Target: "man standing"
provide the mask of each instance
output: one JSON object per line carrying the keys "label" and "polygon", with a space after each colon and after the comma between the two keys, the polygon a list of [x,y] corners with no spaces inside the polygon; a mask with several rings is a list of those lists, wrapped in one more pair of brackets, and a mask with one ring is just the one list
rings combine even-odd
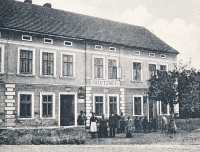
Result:
{"label": "man standing", "polygon": [[113,112],[112,112],[109,118],[109,122],[110,132],[110,137],[115,137],[115,133],[116,123],[115,117]]}
{"label": "man standing", "polygon": [[78,114],[78,118],[77,121],[78,125],[84,125],[84,123],[86,119],[87,118],[83,115],[83,111],[81,109],[79,116]]}

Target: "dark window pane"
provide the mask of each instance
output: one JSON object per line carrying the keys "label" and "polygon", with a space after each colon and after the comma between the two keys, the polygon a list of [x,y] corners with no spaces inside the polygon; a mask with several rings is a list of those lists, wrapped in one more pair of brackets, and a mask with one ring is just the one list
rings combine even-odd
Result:
{"label": "dark window pane", "polygon": [[134,97],[134,109],[135,115],[141,115],[141,111],[142,113],[141,108],[141,97]]}
{"label": "dark window pane", "polygon": [[21,94],[20,97],[20,117],[23,118],[30,118],[31,116],[31,95],[25,95]]}

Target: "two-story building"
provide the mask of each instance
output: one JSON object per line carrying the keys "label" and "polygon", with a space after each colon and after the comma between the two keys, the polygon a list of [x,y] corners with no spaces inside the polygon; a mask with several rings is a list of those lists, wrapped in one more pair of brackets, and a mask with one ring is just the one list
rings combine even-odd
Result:
{"label": "two-story building", "polygon": [[41,126],[52,126],[56,127],[65,126],[77,126],[77,117],[80,110],[84,111],[88,119],[87,126],[89,125],[89,118],[94,111],[98,117],[104,114],[108,118],[111,112],[119,114],[122,112],[126,116],[146,116],[151,117],[162,114],[169,114],[169,106],[148,100],[145,92],[148,90],[147,81],[155,73],[157,69],[166,71],[174,68],[176,64],[178,52],[143,27],[135,26],[103,19],[50,8],[50,5],[41,6],[10,0],[0,0],[0,96],[0,111],[5,117],[7,127],[11,127],[16,125],[16,116],[23,122],[23,126],[33,126],[37,115],[42,121]]}

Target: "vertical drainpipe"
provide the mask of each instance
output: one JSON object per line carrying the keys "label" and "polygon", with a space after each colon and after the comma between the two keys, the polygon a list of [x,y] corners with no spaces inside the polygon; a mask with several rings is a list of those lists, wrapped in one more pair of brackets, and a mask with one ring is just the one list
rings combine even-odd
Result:
{"label": "vertical drainpipe", "polygon": [[[87,60],[86,54],[87,56],[86,52],[87,48],[87,43],[85,39],[84,41],[85,47],[84,45],[85,53],[85,64],[84,62],[85,66],[85,90],[84,88],[85,92],[84,91],[85,95],[85,100],[84,98],[85,106],[85,117],[86,115],[86,84],[87,86],[86,82],[87,84],[86,79],[86,65],[87,67],[86,62],[86,58]],[[85,122],[85,126],[86,128],[86,123],[87,119]]]}

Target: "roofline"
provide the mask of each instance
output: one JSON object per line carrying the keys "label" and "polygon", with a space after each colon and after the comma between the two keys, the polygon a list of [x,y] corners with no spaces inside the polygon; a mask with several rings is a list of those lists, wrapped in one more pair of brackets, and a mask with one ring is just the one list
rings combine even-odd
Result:
{"label": "roofline", "polygon": [[154,51],[163,53],[174,54],[180,54],[177,50],[177,53],[173,52],[162,51],[154,49],[152,50],[148,48],[140,47],[126,45],[118,43],[108,42],[95,40],[83,38],[69,37],[67,36],[53,35],[45,33],[41,33],[37,32],[28,31],[17,29],[2,27],[0,27],[0,29],[12,30],[14,31],[27,32],[29,33],[41,35],[41,34],[49,36],[52,36],[60,38],[66,38],[74,40],[86,41],[90,41],[93,42],[91,41],[95,42],[94,41],[98,42],[109,43],[117,45],[122,45],[124,47],[128,47],[140,49],[148,51]]}

